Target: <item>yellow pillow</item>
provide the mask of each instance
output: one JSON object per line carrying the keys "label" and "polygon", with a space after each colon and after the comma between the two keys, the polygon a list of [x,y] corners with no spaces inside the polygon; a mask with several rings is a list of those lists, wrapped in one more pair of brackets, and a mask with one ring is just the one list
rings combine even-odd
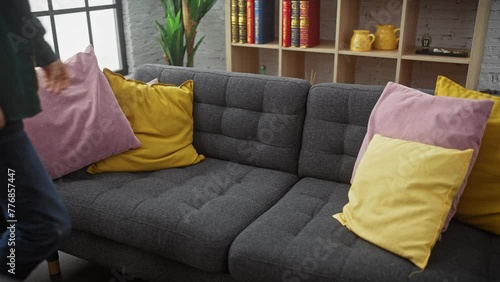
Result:
{"label": "yellow pillow", "polygon": [[389,251],[408,259],[423,270],[426,266],[432,249],[438,239],[454,199],[466,175],[473,152],[472,148],[464,151],[439,147],[415,142],[389,138],[376,134],[370,143],[364,156],[360,163],[348,195],[350,201],[343,207],[343,212],[333,216],[350,230],[362,238]]}
{"label": "yellow pillow", "polygon": [[461,98],[480,99],[488,99],[494,101],[494,105],[489,119],[486,125],[485,131],[476,161],[469,176],[467,185],[461,197],[456,214],[456,218],[464,222],[475,226],[481,229],[500,235],[500,125],[500,97],[490,95],[476,91],[466,89],[446,77],[440,76],[437,81],[435,95]]}
{"label": "yellow pillow", "polygon": [[198,163],[204,159],[204,155],[199,155],[193,146],[193,119],[192,115],[193,105],[193,80],[188,80],[178,87],[174,85],[160,84],[149,85],[145,83],[133,80],[127,80],[121,75],[105,69],[104,73],[109,82],[122,110],[130,123],[135,134],[141,143],[140,147],[108,158],[89,166],[87,170],[90,173],[97,173],[115,171],[147,171],[186,166]]}

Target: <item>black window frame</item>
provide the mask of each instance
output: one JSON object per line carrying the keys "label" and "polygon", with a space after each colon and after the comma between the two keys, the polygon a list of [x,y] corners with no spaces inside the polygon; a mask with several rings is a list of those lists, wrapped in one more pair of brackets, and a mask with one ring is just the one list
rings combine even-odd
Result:
{"label": "black window frame", "polygon": [[68,14],[85,12],[86,14],[88,34],[90,42],[89,43],[93,45],[92,27],[90,16],[90,12],[94,11],[116,9],[119,47],[122,69],[115,71],[123,75],[128,75],[128,65],[126,51],[126,47],[123,16],[123,8],[121,0],[114,0],[114,4],[101,5],[97,6],[89,6],[89,0],[84,0],[86,6],[74,8],[62,9],[53,10],[53,0],[46,0],[48,4],[48,10],[33,12],[32,14],[37,17],[49,16],[50,20],[55,52],[59,57],[59,47],[57,35],[57,28],[55,22],[55,16],[58,15]]}

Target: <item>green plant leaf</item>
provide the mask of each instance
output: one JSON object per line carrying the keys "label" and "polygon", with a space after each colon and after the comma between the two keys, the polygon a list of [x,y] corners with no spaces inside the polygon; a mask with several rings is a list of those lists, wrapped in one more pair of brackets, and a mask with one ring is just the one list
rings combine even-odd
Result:
{"label": "green plant leaf", "polygon": [[192,28],[188,34],[186,40],[187,38],[187,41],[191,40],[192,37],[195,36],[197,30],[198,24],[199,23],[195,23],[192,27]]}
{"label": "green plant leaf", "polygon": [[161,25],[160,23],[156,21],[156,26],[159,31],[160,35],[160,44],[164,53],[167,57],[170,64],[179,66],[183,65],[186,47],[184,41],[184,33],[181,14],[181,11],[178,11],[174,16],[172,13],[172,9],[170,8],[172,4],[172,0],[162,0],[165,1],[167,6],[162,6],[166,9],[171,9],[166,12],[165,26]]}
{"label": "green plant leaf", "polygon": [[189,9],[190,15],[191,20],[198,23],[214,5],[215,4],[217,0],[187,0]]}
{"label": "green plant leaf", "polygon": [[[204,15],[211,9],[217,0],[187,0],[189,15],[194,24],[189,32],[189,34],[185,37],[184,30],[182,8],[182,0],[160,0],[161,4],[165,14],[165,24],[163,25],[156,21],[155,21],[160,37],[159,39],[162,50],[168,59],[170,64],[180,66],[184,65],[184,59],[187,49],[188,42],[193,42],[199,22]],[[188,56],[188,66],[192,64],[195,54],[203,39],[201,38]]]}
{"label": "green plant leaf", "polygon": [[173,60],[168,44],[169,40],[168,34],[164,27],[158,22],[156,20],[156,26],[160,33],[160,45],[162,49],[162,50],[167,57],[169,61],[170,62],[174,61]]}

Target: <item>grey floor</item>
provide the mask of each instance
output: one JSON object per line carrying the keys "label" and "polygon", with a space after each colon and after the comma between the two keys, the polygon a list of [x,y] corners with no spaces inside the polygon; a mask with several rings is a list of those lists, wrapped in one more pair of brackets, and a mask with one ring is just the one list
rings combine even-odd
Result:
{"label": "grey floor", "polygon": [[36,268],[24,282],[145,282],[138,279],[134,279],[129,275],[124,275],[115,270],[111,270],[91,263],[59,251],[61,270],[61,275],[59,276],[50,277],[48,273],[47,263],[43,262]]}

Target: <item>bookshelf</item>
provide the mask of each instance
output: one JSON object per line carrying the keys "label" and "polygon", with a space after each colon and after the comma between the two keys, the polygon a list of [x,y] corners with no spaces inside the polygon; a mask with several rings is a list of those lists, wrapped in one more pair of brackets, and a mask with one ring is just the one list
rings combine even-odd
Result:
{"label": "bookshelf", "polygon": [[[318,72],[316,83],[323,82],[374,84],[384,85],[389,81],[394,81],[411,87],[434,88],[436,75],[446,75],[471,90],[477,88],[491,4],[491,0],[440,1],[422,0],[383,0],[379,1],[367,0],[321,0],[321,27],[320,31],[321,41],[319,45],[309,48],[281,47],[282,0],[275,0],[275,41],[265,44],[231,43],[231,15],[230,0],[225,0],[226,50],[226,71],[253,73],[258,73],[260,64],[265,64],[271,75],[309,79],[311,70]],[[349,49],[353,29],[370,29],[374,34],[377,17],[385,24],[392,24],[402,29],[399,33],[399,49],[391,51],[374,50],[366,52],[356,52]],[[460,48],[468,49],[469,57],[456,57],[414,54],[419,45],[419,37],[427,31],[445,35],[439,36],[434,35],[431,47]],[[449,21],[444,29],[440,25],[443,10],[455,18],[460,15],[461,19],[457,27],[459,40],[446,40],[447,29],[455,28]],[[434,22],[433,27],[429,28],[429,21]]]}

